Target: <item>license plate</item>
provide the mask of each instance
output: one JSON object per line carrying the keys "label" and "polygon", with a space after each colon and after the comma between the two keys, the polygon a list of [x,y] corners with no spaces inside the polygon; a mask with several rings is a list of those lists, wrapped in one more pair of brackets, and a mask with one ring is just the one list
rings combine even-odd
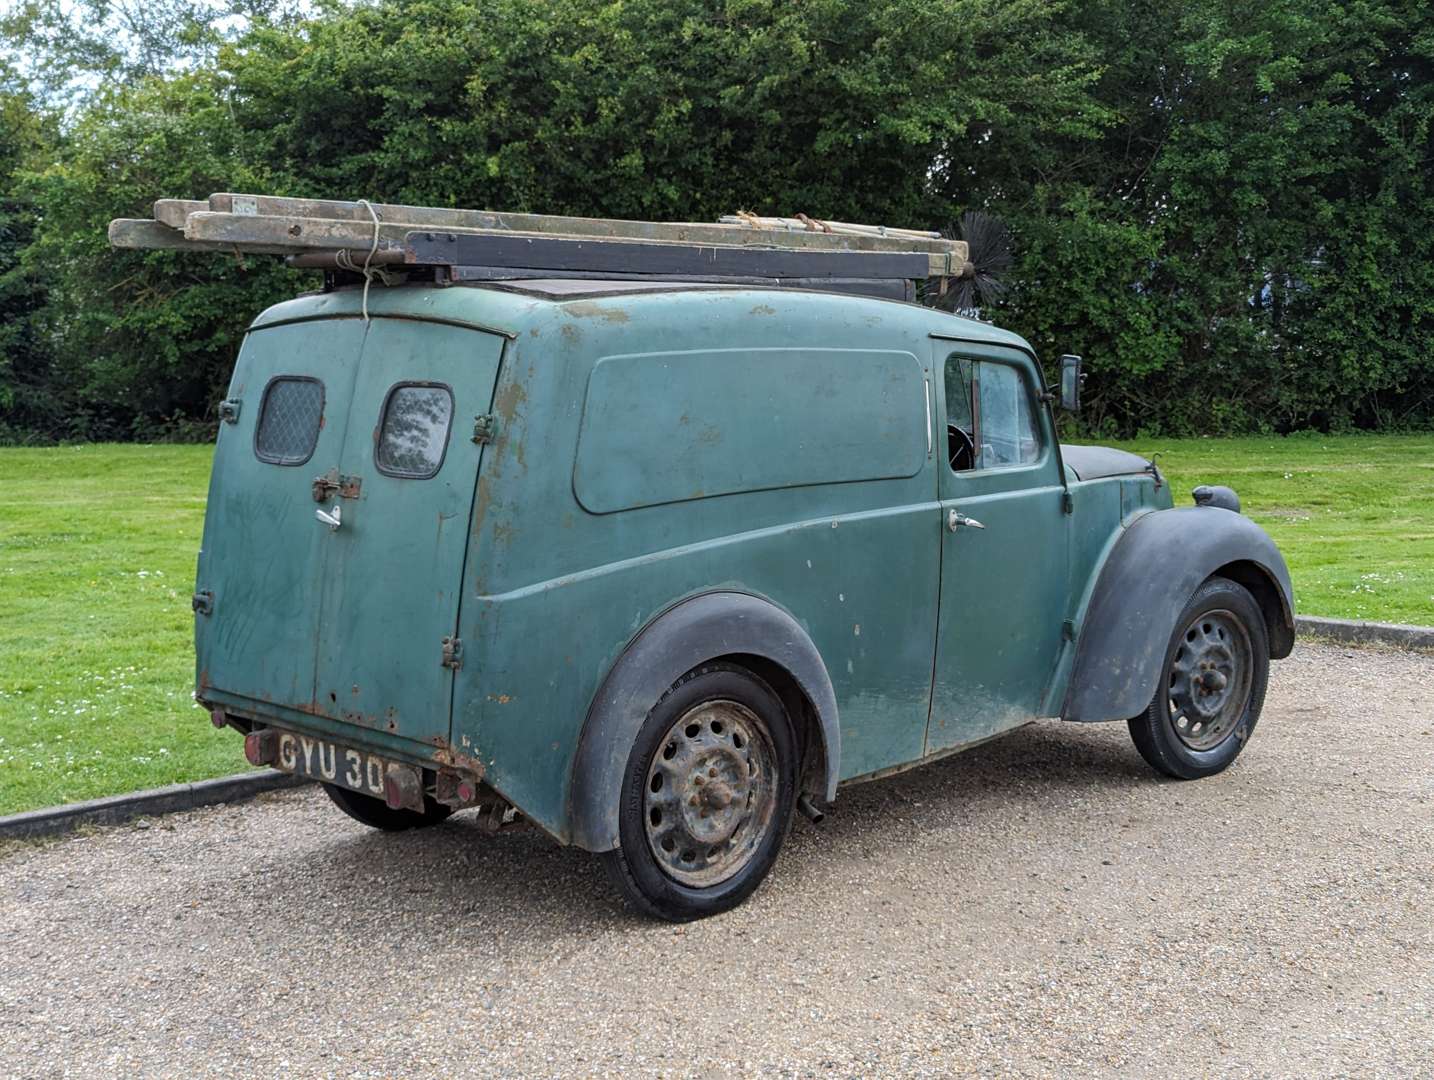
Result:
{"label": "license plate", "polygon": [[382,799],[385,795],[384,778],[394,763],[375,754],[347,747],[319,738],[280,731],[273,766],[283,771],[340,786]]}

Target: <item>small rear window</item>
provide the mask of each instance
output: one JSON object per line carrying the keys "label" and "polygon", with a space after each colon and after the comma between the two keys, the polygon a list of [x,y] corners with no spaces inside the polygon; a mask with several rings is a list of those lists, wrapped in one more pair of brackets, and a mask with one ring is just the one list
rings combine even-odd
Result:
{"label": "small rear window", "polygon": [[375,462],[381,472],[398,477],[424,479],[435,476],[443,461],[453,410],[452,394],[448,387],[440,384],[409,383],[396,385],[389,393],[384,408]]}
{"label": "small rear window", "polygon": [[300,465],[309,460],[314,451],[321,427],[324,403],[324,386],[314,378],[295,376],[279,376],[270,381],[265,390],[255,436],[255,453],[260,460],[277,465]]}

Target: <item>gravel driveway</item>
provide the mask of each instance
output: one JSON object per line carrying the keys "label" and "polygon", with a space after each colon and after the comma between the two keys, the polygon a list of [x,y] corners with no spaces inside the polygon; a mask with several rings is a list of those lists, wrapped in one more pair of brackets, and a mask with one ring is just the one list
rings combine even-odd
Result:
{"label": "gravel driveway", "polygon": [[1193,784],[1159,780],[1136,755],[1123,726],[1040,725],[898,778],[845,790],[822,827],[799,821],[770,882],[740,910],[685,928],[646,922],[621,908],[594,859],[523,831],[487,838],[461,816],[427,834],[380,836],[349,821],[312,788],[0,853],[0,1074],[102,1076],[808,1075],[1089,1073],[1211,1075],[1434,1075],[1434,657],[1303,644],[1276,672],[1264,719],[1246,754],[1226,775]]}

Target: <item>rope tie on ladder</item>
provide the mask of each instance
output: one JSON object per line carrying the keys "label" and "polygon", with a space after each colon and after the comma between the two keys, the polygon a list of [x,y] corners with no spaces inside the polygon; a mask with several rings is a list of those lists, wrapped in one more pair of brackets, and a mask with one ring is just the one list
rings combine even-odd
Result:
{"label": "rope tie on ladder", "polygon": [[340,268],[363,274],[364,280],[361,306],[362,316],[366,323],[370,320],[368,309],[368,296],[372,280],[377,275],[386,286],[393,280],[392,276],[377,268],[371,268],[371,261],[377,251],[380,237],[380,220],[376,211],[367,199],[358,199],[358,204],[363,206],[369,213],[372,219],[373,227],[371,246],[361,265],[355,264],[349,251],[345,249],[337,251],[335,261]]}

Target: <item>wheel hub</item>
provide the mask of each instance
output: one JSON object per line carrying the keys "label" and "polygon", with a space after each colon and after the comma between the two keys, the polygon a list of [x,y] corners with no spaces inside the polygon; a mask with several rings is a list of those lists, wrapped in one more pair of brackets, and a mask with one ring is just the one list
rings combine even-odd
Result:
{"label": "wheel hub", "polygon": [[662,870],[676,881],[696,888],[716,884],[734,875],[753,854],[770,827],[775,801],[772,745],[762,721],[748,708],[732,701],[707,701],[693,708],[671,726],[652,761],[647,778],[644,807],[649,847]]}
{"label": "wheel hub", "polygon": [[689,775],[683,793],[683,819],[687,830],[692,837],[706,844],[717,844],[729,838],[736,830],[746,810],[750,788],[746,760],[724,747],[700,755]]}
{"label": "wheel hub", "polygon": [[1169,715],[1176,734],[1184,744],[1196,751],[1210,751],[1231,735],[1244,713],[1248,698],[1253,664],[1250,639],[1242,624],[1231,612],[1221,610],[1201,614],[1187,627],[1171,661],[1168,684]]}

